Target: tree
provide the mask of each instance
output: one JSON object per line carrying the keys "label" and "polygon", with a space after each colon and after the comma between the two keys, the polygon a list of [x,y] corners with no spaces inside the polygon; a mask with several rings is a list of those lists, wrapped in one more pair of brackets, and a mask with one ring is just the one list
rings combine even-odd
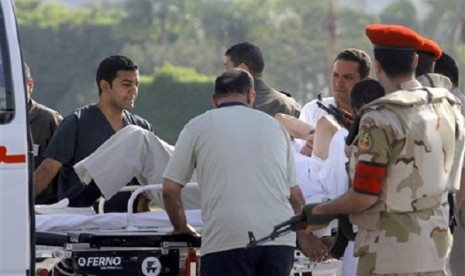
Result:
{"label": "tree", "polygon": [[169,143],[174,144],[182,128],[189,120],[211,108],[211,103],[210,96],[213,90],[214,77],[200,74],[192,68],[181,67],[166,63],[154,74],[147,78],[143,78],[139,90],[139,94],[134,111],[145,118],[153,124],[156,134]]}
{"label": "tree", "polygon": [[381,22],[385,24],[392,24],[403,25],[408,27],[412,29],[418,29],[419,25],[417,10],[415,6],[411,0],[396,0],[389,5],[384,9],[380,15]]}
{"label": "tree", "polygon": [[95,72],[98,62],[106,56],[111,54],[120,53],[123,43],[116,35],[116,22],[122,18],[122,13],[114,10],[104,11],[97,8],[82,10],[70,10],[61,5],[53,4],[45,5],[36,1],[30,1],[18,0],[16,3],[19,26],[24,58],[29,65],[36,83],[34,97],[39,101],[55,109],[66,115],[72,110],[97,98],[98,94],[95,82]]}
{"label": "tree", "polygon": [[[453,57],[458,63],[460,72],[465,72],[465,58],[464,54],[465,50],[465,2],[462,0],[428,0],[427,3],[430,7],[429,12],[425,18],[422,31],[427,36],[438,42],[444,51]],[[464,78],[461,78],[461,88],[465,87],[465,82]]]}

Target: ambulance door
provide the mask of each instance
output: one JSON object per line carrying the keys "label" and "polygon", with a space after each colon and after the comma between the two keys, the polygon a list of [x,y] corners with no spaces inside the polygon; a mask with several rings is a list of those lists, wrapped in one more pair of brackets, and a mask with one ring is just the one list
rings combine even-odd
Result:
{"label": "ambulance door", "polygon": [[34,218],[31,183],[31,173],[29,160],[33,160],[30,148],[30,137],[28,129],[25,93],[25,84],[22,67],[22,62],[14,9],[13,0],[0,0],[0,275],[31,275],[34,268],[34,226]]}

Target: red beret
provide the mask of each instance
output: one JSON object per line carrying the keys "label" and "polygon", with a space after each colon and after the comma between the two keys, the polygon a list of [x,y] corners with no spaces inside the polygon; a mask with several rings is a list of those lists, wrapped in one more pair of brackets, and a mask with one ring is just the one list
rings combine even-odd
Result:
{"label": "red beret", "polygon": [[436,61],[442,54],[442,50],[438,44],[434,41],[427,38],[424,38],[424,43],[420,46],[415,49],[418,51],[426,52],[432,54],[435,58]]}
{"label": "red beret", "polygon": [[416,49],[423,44],[423,38],[414,31],[404,26],[398,25],[371,24],[366,27],[365,32],[369,39],[374,44],[376,48],[399,49]]}

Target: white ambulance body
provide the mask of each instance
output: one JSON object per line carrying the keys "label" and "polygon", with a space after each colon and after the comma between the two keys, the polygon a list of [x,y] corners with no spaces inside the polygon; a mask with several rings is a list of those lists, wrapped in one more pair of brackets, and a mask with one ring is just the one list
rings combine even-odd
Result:
{"label": "white ambulance body", "polygon": [[15,15],[13,0],[0,0],[0,110],[0,275],[34,275],[34,234],[33,230],[34,220],[31,179],[32,153],[30,146],[28,124],[25,94],[25,88],[22,67],[22,60]]}

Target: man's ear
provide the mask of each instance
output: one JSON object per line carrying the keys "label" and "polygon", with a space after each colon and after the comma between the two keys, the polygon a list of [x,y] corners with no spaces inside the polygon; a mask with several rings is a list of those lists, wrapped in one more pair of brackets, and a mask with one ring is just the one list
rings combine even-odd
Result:
{"label": "man's ear", "polygon": [[100,89],[103,93],[104,92],[108,91],[111,87],[110,83],[109,83],[105,80],[102,79],[102,81],[101,79],[99,83]]}
{"label": "man's ear", "polygon": [[31,78],[30,78],[26,81],[27,87],[27,92],[30,94],[32,94],[34,87],[34,80]]}
{"label": "man's ear", "polygon": [[413,63],[412,61],[413,68],[414,68],[416,69],[418,65],[419,59],[419,57],[417,53],[415,53],[414,56]]}
{"label": "man's ear", "polygon": [[241,63],[236,67],[242,69],[250,73],[251,73],[248,66],[244,63]]}
{"label": "man's ear", "polygon": [[218,98],[216,94],[214,93],[212,93],[211,98],[212,105],[215,109],[218,105]]}
{"label": "man's ear", "polygon": [[247,94],[247,103],[249,104],[253,104],[254,101],[256,97],[256,92],[252,89],[250,89]]}

